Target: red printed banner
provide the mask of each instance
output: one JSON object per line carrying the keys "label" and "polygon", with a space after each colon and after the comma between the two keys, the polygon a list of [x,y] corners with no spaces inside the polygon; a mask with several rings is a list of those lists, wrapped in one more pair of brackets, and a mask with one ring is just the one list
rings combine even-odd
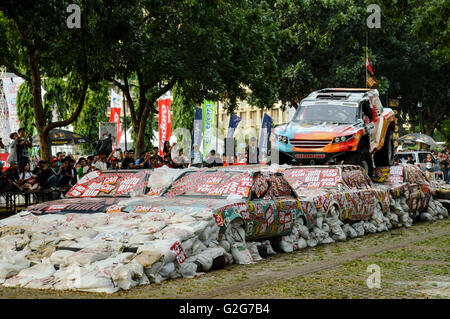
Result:
{"label": "red printed banner", "polygon": [[159,155],[162,156],[163,152],[164,142],[169,141],[171,134],[171,113],[170,111],[171,99],[160,99],[158,101],[159,119],[158,123],[159,127]]}
{"label": "red printed banner", "polygon": [[116,148],[117,146],[118,148],[121,137],[122,132],[122,128],[120,124],[120,116],[122,104],[122,97],[113,90],[111,90],[111,96],[110,113],[110,117],[109,122],[113,122],[117,123],[117,141]]}
{"label": "red printed banner", "polygon": [[170,250],[176,253],[176,258],[179,264],[181,265],[186,259],[187,258],[185,253],[181,245],[177,240],[171,247]]}
{"label": "red printed banner", "polygon": [[2,171],[6,171],[9,167],[9,164],[7,163],[7,159],[9,155],[9,153],[0,153],[0,161],[2,162],[3,166],[3,167]]}

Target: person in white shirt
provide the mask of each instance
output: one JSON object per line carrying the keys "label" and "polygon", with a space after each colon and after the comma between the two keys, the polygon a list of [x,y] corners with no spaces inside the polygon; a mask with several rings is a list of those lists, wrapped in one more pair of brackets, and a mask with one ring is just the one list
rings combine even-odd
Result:
{"label": "person in white shirt", "polygon": [[98,160],[95,162],[94,167],[99,170],[102,171],[106,171],[108,169],[106,161],[106,155],[104,154],[99,154]]}

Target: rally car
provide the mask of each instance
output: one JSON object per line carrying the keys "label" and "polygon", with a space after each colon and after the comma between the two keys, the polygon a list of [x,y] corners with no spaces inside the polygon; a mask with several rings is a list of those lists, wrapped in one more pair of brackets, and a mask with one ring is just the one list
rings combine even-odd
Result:
{"label": "rally car", "polygon": [[382,106],[377,89],[342,89],[334,88],[315,91],[302,100],[291,121],[275,128],[272,137],[273,148],[278,151],[280,163],[295,164],[311,164],[310,165],[339,163],[362,165],[370,177],[373,169],[372,155],[376,166],[387,166],[393,164],[393,134],[395,126],[393,110]]}
{"label": "rally car", "polygon": [[[286,179],[294,189],[297,195],[301,200],[314,203],[318,212],[319,216],[330,217],[337,217],[343,221],[355,222],[361,220],[366,220],[370,219],[376,210],[386,213],[389,212],[389,193],[387,190],[377,189],[364,171],[360,166],[352,165],[328,166],[301,166],[285,168],[280,168]],[[307,221],[309,228],[317,223],[317,216],[312,215],[309,210],[306,210]]]}
{"label": "rally car", "polygon": [[64,199],[56,200],[33,205],[26,208],[26,210],[34,214],[61,213],[98,213],[111,212],[117,210],[117,203],[133,196],[145,195],[148,191],[147,185],[147,181],[152,172],[151,170],[121,170],[119,171],[109,170],[107,171],[94,171],[87,174],[76,183],[67,193]]}
{"label": "rally car", "polygon": [[428,182],[424,174],[419,167],[411,164],[399,164],[399,165],[388,167],[381,167],[374,170],[373,180],[374,180],[378,188],[389,191],[394,200],[402,197],[406,197],[406,202],[409,208],[409,212],[412,217],[416,217],[419,212],[426,211],[428,206],[429,201],[432,195],[436,193],[435,187]]}

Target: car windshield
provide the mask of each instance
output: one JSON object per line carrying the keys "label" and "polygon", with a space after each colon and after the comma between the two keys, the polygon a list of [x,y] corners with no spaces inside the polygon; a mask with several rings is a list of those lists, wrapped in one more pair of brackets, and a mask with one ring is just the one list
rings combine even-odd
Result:
{"label": "car windshield", "polygon": [[146,178],[147,173],[143,171],[93,171],[84,176],[70,189],[66,195],[67,198],[80,197],[129,197],[135,194],[144,194]]}
{"label": "car windshield", "polygon": [[218,171],[212,170],[214,171],[189,171],[179,177],[163,194],[164,197],[185,196],[190,196],[203,197],[208,196],[226,198],[231,195],[235,195],[242,198],[248,198],[253,181],[253,177],[248,172],[236,171],[228,171],[222,170]]}
{"label": "car windshield", "polygon": [[406,163],[408,160],[408,156],[412,156],[412,159],[416,162],[415,158],[415,154],[411,153],[397,153],[396,155],[402,163]]}
{"label": "car windshield", "polygon": [[286,179],[290,183],[294,189],[313,188],[331,188],[336,187],[338,182],[341,180],[338,168],[302,168],[300,169],[289,169],[283,172]]}
{"label": "car windshield", "polygon": [[357,120],[358,114],[358,107],[356,103],[351,105],[341,104],[311,104],[310,102],[307,104],[302,104],[298,109],[293,117],[292,121],[303,123],[314,124],[330,123],[335,124],[348,124],[353,123]]}

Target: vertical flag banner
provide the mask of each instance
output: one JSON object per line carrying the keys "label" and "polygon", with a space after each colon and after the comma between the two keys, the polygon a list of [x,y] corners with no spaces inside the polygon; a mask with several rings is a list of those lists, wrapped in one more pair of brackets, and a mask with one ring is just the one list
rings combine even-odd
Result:
{"label": "vertical flag banner", "polygon": [[202,140],[202,108],[196,108],[195,111],[195,115],[193,129],[193,135],[191,148],[193,145],[197,145],[200,151]]}
{"label": "vertical flag banner", "polygon": [[9,111],[9,122],[10,132],[17,132],[20,125],[17,113],[17,96],[20,85],[24,82],[24,79],[17,77],[11,78],[3,78],[3,89]]}
{"label": "vertical flag banner", "polygon": [[121,139],[122,132],[122,128],[120,124],[120,115],[123,101],[123,97],[119,94],[118,94],[112,89],[111,88],[111,92],[110,113],[110,117],[109,122],[117,123],[116,143],[112,143],[115,144],[117,148]]}
{"label": "vertical flag banner", "polygon": [[158,102],[159,118],[158,122],[159,130],[159,155],[162,156],[163,154],[164,142],[169,141],[171,134],[171,113],[170,111],[171,99],[159,99]]}
{"label": "vertical flag banner", "polygon": [[210,152],[212,145],[212,140],[213,130],[215,123],[215,106],[213,102],[205,100],[202,106],[202,113],[203,135],[203,155],[206,156]]}
{"label": "vertical flag banner", "polygon": [[234,132],[241,120],[242,119],[238,116],[234,114],[233,113],[230,117],[228,129],[227,134],[227,138],[233,138]]}
{"label": "vertical flag banner", "polygon": [[263,154],[267,154],[268,148],[268,144],[271,132],[272,126],[272,119],[268,114],[264,113],[262,121],[262,124],[260,132],[259,143],[260,156]]}

